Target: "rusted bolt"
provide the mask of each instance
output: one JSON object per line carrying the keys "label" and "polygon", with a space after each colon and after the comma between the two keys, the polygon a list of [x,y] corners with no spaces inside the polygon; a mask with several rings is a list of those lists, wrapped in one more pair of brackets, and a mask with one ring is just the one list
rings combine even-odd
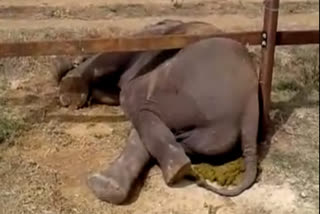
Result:
{"label": "rusted bolt", "polygon": [[266,40],[267,38],[267,34],[265,32],[262,34],[262,38]]}
{"label": "rusted bolt", "polygon": [[262,43],[262,47],[266,47],[267,45],[267,44],[266,40],[263,40]]}

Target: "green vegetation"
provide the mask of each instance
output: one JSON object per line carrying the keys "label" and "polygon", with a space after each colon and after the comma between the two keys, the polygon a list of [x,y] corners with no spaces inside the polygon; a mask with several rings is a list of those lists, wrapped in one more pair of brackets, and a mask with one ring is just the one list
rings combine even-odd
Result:
{"label": "green vegetation", "polygon": [[303,48],[299,47],[281,48],[276,54],[275,70],[274,81],[274,87],[275,91],[299,91],[306,88],[311,89],[319,89],[319,46],[313,46],[315,47]]}
{"label": "green vegetation", "polygon": [[[20,120],[19,117],[15,117],[13,113],[11,113],[6,105],[5,101],[1,98],[3,98],[3,94],[1,94],[2,90],[5,86],[5,82],[0,79],[0,144],[4,142],[6,140],[11,136],[16,133],[24,127],[24,124],[21,118]],[[1,88],[2,85],[3,88]]]}
{"label": "green vegetation", "polygon": [[0,108],[1,113],[0,118],[0,143],[2,143],[12,135],[22,128],[22,122],[12,118],[11,119],[9,115],[3,113],[2,108]]}

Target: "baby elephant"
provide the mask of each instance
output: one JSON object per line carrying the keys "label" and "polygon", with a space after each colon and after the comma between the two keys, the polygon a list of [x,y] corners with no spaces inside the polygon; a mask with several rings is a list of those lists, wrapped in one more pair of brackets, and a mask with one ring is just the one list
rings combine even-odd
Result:
{"label": "baby elephant", "polygon": [[[127,73],[123,79],[132,78],[143,73],[151,71],[159,64],[172,56],[180,50],[176,49],[174,50],[153,51],[104,53],[100,53],[92,56],[80,57],[74,63],[66,58],[62,58],[56,62],[56,78],[59,85],[59,96],[61,105],[66,107],[81,108],[91,99],[97,102],[109,105],[119,105],[119,97],[120,89],[118,85],[120,77],[124,71],[130,68],[133,71]],[[184,22],[177,20],[167,19],[147,26],[132,36],[148,36],[182,34],[216,33],[221,31],[214,26],[208,23],[194,21],[192,22]],[[140,68],[132,67],[133,64],[137,64]],[[143,59],[145,63],[136,61]],[[149,57],[145,58],[146,54]],[[79,65],[74,67],[74,64]]]}
{"label": "baby elephant", "polygon": [[176,183],[190,171],[191,166],[190,155],[200,155],[214,158],[231,152],[240,138],[242,151],[245,163],[245,171],[244,178],[241,184],[233,189],[221,189],[211,186],[204,181],[197,183],[202,187],[225,196],[234,196],[240,194],[254,183],[257,173],[257,140],[259,115],[258,80],[255,66],[251,57],[246,48],[241,44],[233,40],[224,38],[211,38],[194,43],[181,50],[174,56],[166,60],[150,72],[140,75],[128,75],[139,71],[142,65],[150,59],[148,55],[142,56],[134,64],[121,74],[119,81],[120,93],[120,106],[132,123],[134,128],[128,138],[126,146],[121,154],[108,168],[90,177],[88,181],[89,186],[93,192],[99,199],[116,204],[121,204],[127,199],[128,194],[142,170],[152,157],[160,166],[165,182],[169,185]]}

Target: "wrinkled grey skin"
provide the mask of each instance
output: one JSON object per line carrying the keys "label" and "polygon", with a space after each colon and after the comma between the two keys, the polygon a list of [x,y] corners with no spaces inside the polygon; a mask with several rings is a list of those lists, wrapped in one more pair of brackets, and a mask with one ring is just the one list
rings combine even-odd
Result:
{"label": "wrinkled grey skin", "polygon": [[[111,105],[119,105],[119,94],[120,90],[117,84],[122,73],[131,67],[131,72],[126,72],[126,76],[121,79],[130,79],[138,75],[151,71],[158,65],[178,52],[178,48],[174,50],[153,51],[135,52],[103,53],[92,56],[81,57],[76,60],[79,62],[72,62],[70,59],[62,58],[56,61],[56,79],[59,84],[59,99],[62,106],[77,108],[81,108],[91,99],[100,103]],[[171,20],[168,19],[148,26],[132,36],[147,36],[154,35],[177,34],[190,34],[209,33],[222,32],[217,28],[210,24],[202,22],[189,22],[185,23],[177,20]]]}
{"label": "wrinkled grey skin", "polygon": [[217,189],[203,181],[199,181],[198,185],[224,196],[234,196],[240,194],[254,183],[257,173],[257,141],[259,112],[258,89],[258,79],[254,64],[246,48],[238,42],[229,39],[213,38],[200,41],[186,47],[173,56],[166,60],[150,72],[127,79],[128,73],[139,71],[130,68],[140,68],[149,59],[149,55],[143,55],[130,67],[122,74],[119,81],[120,93],[120,104],[126,115],[130,120],[134,127],[128,139],[127,144],[120,156],[105,170],[90,177],[88,181],[88,186],[99,199],[115,204],[122,204],[127,198],[130,190],[133,186],[135,181],[147,163],[154,158],[160,166],[165,182],[169,185],[176,183],[189,172],[191,165],[189,155],[200,155],[212,157],[228,154],[236,145],[238,137],[240,139],[246,169],[243,182],[233,189]]}

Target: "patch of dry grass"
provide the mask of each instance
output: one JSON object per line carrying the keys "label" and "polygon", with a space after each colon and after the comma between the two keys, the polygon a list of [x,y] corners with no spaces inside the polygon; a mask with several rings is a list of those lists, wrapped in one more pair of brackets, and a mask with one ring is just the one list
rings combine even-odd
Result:
{"label": "patch of dry grass", "polygon": [[293,112],[298,108],[307,108],[319,106],[319,101],[318,97],[319,91],[319,45],[315,46],[304,46],[282,47],[278,47],[275,58],[275,66],[273,79],[272,96],[272,109],[271,116],[277,126],[281,126],[286,123]]}
{"label": "patch of dry grass", "polygon": [[297,91],[303,88],[307,88],[311,90],[319,88],[319,46],[295,46],[293,47],[278,48],[276,54],[274,82],[274,85],[273,89],[275,92],[288,90],[291,91]]}
{"label": "patch of dry grass", "polygon": [[[27,213],[45,213],[49,214],[54,213],[78,213],[71,209],[75,207],[69,204],[58,189],[59,181],[54,171],[43,168],[31,160],[25,160],[21,158],[19,154],[13,153],[8,155],[5,155],[2,161],[0,161],[0,187],[2,191],[0,191],[0,213],[6,214]],[[14,170],[15,175],[15,179],[13,179],[10,170]]]}
{"label": "patch of dry grass", "polygon": [[309,202],[314,204],[319,207],[318,197],[319,197],[318,185],[319,181],[319,128],[319,95],[319,45],[315,46],[306,46],[278,47],[276,54],[276,59],[274,72],[272,98],[272,110],[271,114],[275,127],[275,131],[268,162],[269,160],[273,168],[273,172],[271,176],[281,175],[282,179],[289,180],[290,182],[301,197],[300,203]]}
{"label": "patch of dry grass", "polygon": [[4,142],[4,141],[8,139],[12,136],[16,134],[24,128],[24,122],[20,119],[16,117],[11,114],[0,104],[0,113],[1,111],[0,118],[0,144]]}
{"label": "patch of dry grass", "polygon": [[[4,91],[6,90],[8,86],[8,82],[4,75],[0,75],[0,139],[0,144],[4,142],[5,140],[9,138],[23,128],[23,122],[19,117],[15,117],[8,109],[4,100],[2,99],[1,99],[4,95]],[[0,73],[1,71],[1,65],[0,63]]]}

